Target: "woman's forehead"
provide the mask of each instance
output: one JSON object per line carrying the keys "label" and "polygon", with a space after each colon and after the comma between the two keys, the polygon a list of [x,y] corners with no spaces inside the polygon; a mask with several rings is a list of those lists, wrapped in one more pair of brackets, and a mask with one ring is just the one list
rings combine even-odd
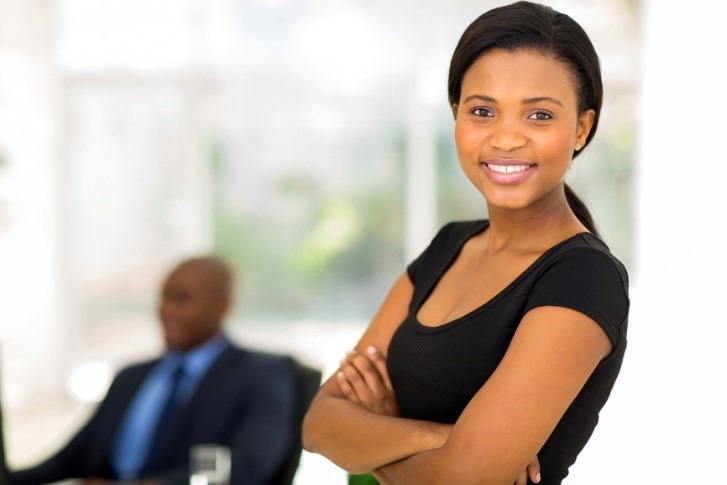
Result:
{"label": "woman's forehead", "polygon": [[[566,64],[548,53],[530,49],[512,51],[497,49],[488,52],[479,57],[467,70],[462,80],[461,95],[462,100],[475,93],[495,98],[504,96],[511,97],[523,96],[527,97],[550,96],[556,95],[575,102],[576,97],[574,77]],[[484,90],[489,92],[479,92]]]}

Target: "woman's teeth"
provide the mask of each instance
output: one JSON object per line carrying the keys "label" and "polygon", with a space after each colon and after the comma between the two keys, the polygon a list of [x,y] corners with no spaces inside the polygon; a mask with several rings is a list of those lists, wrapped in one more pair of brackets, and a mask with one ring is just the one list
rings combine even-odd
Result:
{"label": "woman's teeth", "polygon": [[531,165],[501,165],[487,164],[487,167],[491,170],[495,172],[504,174],[521,172],[528,169]]}

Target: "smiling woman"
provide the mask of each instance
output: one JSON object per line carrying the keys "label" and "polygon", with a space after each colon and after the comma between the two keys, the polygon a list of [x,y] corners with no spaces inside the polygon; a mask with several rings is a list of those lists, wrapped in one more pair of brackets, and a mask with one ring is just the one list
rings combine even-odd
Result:
{"label": "smiling woman", "polygon": [[[584,145],[594,123],[595,110],[591,108],[580,112],[578,98],[571,81],[572,77],[568,66],[551,56],[534,51],[518,51],[496,50],[472,63],[462,81],[461,94],[462,102],[453,102],[456,117],[455,136],[458,155],[464,173],[492,206],[515,208],[529,205],[546,194],[558,195],[553,189],[561,184],[574,152]],[[528,154],[521,159],[518,154]]]}
{"label": "smiling woman", "polygon": [[455,142],[461,169],[485,200],[489,219],[447,223],[398,279],[355,349],[347,354],[335,376],[323,385],[304,422],[304,445],[353,473],[371,471],[384,483],[560,484],[591,436],[620,370],[625,349],[629,305],[627,272],[598,235],[587,208],[564,184],[573,157],[592,140],[598,123],[603,89],[598,58],[588,36],[573,19],[540,4],[520,2],[486,12],[465,29],[450,64],[449,99],[455,118]]}

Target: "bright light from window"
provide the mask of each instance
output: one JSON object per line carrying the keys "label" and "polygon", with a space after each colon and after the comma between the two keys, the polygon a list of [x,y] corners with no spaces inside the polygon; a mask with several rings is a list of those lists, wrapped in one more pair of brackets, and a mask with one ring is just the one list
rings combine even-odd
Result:
{"label": "bright light from window", "polygon": [[66,386],[68,392],[74,400],[85,403],[92,403],[101,401],[109,387],[112,377],[112,371],[111,367],[108,363],[100,362],[86,362],[79,365],[73,369],[68,378]]}

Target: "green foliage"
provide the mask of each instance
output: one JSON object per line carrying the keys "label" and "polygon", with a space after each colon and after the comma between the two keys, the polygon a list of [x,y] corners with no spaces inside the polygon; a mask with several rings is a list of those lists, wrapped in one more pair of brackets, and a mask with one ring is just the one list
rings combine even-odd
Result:
{"label": "green foliage", "polygon": [[230,260],[242,283],[238,288],[236,311],[238,316],[270,321],[311,318],[352,319],[367,319],[371,317],[386,290],[403,267],[403,190],[398,176],[383,184],[362,183],[347,193],[336,192],[324,186],[324,182],[311,175],[287,173],[274,181],[268,196],[280,210],[235,204],[234,194],[223,188],[225,165],[222,149],[214,148],[211,152],[212,167],[215,174],[214,233],[214,251]]}
{"label": "green foliage", "polygon": [[350,474],[348,476],[348,485],[378,485],[379,483],[377,479],[371,474],[362,474],[358,475]]}

